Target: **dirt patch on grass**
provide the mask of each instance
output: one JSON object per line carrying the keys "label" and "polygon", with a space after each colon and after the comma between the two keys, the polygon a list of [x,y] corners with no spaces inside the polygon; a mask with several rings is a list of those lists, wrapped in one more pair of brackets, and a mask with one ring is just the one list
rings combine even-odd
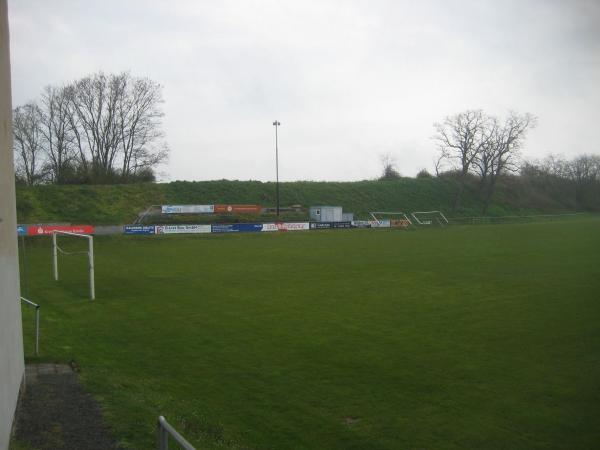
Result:
{"label": "dirt patch on grass", "polygon": [[360,420],[360,418],[353,416],[345,416],[343,420],[344,424],[349,425],[349,426],[354,424]]}
{"label": "dirt patch on grass", "polygon": [[22,442],[37,450],[108,450],[117,449],[116,443],[110,436],[97,403],[82,387],[78,380],[77,376],[69,365],[47,364],[36,364],[26,366],[26,389],[18,409],[15,436],[18,442]]}

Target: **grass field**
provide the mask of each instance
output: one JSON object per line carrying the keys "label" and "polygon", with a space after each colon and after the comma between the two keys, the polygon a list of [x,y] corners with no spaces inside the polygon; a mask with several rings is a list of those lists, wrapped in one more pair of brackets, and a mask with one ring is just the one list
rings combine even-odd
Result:
{"label": "grass field", "polygon": [[[154,420],[161,413],[200,449],[592,449],[600,444],[600,220],[581,221],[495,226],[461,226],[412,232],[389,230],[355,230],[266,234],[145,237],[104,237],[95,239],[97,301],[87,302],[86,270],[81,257],[60,258],[62,281],[51,280],[49,238],[30,239],[27,243],[27,295],[42,306],[41,360],[78,361],[85,386],[101,401],[109,424],[124,447],[139,449],[152,447]],[[32,356],[31,311],[24,311],[27,353]]]}

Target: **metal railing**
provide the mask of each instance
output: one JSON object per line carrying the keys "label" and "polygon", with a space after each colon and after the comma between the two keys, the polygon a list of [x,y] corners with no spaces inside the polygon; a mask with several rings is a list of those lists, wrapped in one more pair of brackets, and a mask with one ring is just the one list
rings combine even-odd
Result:
{"label": "metal railing", "polygon": [[458,225],[494,224],[524,223],[529,222],[544,222],[558,220],[564,220],[573,218],[586,217],[589,213],[566,213],[562,214],[548,214],[526,215],[489,216],[461,217],[453,217],[449,219],[450,223]]}
{"label": "metal railing", "polygon": [[28,306],[35,308],[35,356],[39,355],[39,335],[40,309],[39,305],[23,297],[20,297],[21,302],[25,303]]}
{"label": "metal railing", "polygon": [[157,423],[157,450],[168,450],[169,436],[170,436],[176,441],[179,446],[185,450],[195,450],[195,448],[172,427],[166,420],[163,416],[159,416]]}

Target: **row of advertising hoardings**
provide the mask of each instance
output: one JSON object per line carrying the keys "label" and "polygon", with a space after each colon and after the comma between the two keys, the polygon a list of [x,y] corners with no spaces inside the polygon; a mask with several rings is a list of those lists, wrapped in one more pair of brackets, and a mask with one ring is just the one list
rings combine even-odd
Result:
{"label": "row of advertising hoardings", "polygon": [[206,233],[258,232],[287,231],[295,231],[310,230],[310,222],[280,222],[276,223],[248,223],[200,225],[125,225],[123,228],[123,234],[136,235],[165,234],[183,234]]}
{"label": "row of advertising hoardings", "polygon": [[[408,221],[372,220],[358,220],[342,222],[283,222],[261,223],[213,224],[136,225],[125,225],[122,230],[125,235],[181,234],[216,233],[257,232],[296,231],[331,229],[364,228],[378,228],[405,227],[409,225]],[[54,231],[59,231],[83,234],[94,234],[94,226],[90,225],[17,225],[17,232],[18,236],[39,236],[50,235]]]}
{"label": "row of advertising hoardings", "polygon": [[161,213],[164,214],[259,214],[263,211],[261,205],[249,204],[212,204],[210,205],[161,205]]}
{"label": "row of advertising hoardings", "polygon": [[403,227],[405,224],[396,224],[389,220],[382,220],[378,221],[370,220],[366,221],[324,222],[288,222],[254,223],[218,224],[204,225],[126,225],[123,230],[125,234],[183,234],[206,233],[224,233],[257,232],[298,231],[333,229],[366,228],[378,228]]}

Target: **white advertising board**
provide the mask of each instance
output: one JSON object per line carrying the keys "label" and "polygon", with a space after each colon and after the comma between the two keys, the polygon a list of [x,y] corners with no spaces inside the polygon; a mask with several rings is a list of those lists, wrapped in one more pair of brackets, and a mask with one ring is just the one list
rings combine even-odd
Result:
{"label": "white advertising board", "polygon": [[214,213],[214,205],[161,205],[161,212],[164,214],[197,214],[199,213],[210,214]]}
{"label": "white advertising board", "polygon": [[293,231],[310,230],[310,222],[282,223],[269,223],[263,224],[262,229],[263,233],[265,231],[269,232],[272,231]]}
{"label": "white advertising board", "polygon": [[157,225],[155,232],[157,234],[180,234],[203,233],[211,233],[211,225]]}
{"label": "white advertising board", "polygon": [[390,220],[381,220],[377,221],[373,220],[355,220],[357,221],[352,221],[352,225],[356,227],[360,227],[381,228],[390,228],[391,224]]}

